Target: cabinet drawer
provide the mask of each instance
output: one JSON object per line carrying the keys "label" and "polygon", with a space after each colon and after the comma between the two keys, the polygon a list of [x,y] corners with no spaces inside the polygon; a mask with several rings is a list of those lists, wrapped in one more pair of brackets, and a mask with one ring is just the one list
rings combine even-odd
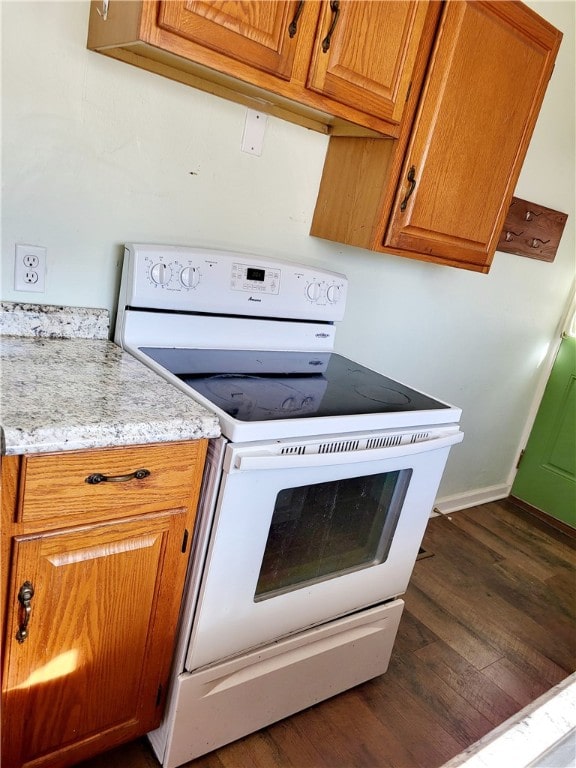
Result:
{"label": "cabinet drawer", "polygon": [[[164,444],[51,454],[41,454],[24,457],[17,517],[19,522],[30,523],[41,521],[57,525],[138,514],[163,509],[188,506],[199,486],[206,441],[201,440],[192,442]],[[139,470],[147,470],[142,478],[132,476]],[[96,475],[96,482],[88,481]]]}

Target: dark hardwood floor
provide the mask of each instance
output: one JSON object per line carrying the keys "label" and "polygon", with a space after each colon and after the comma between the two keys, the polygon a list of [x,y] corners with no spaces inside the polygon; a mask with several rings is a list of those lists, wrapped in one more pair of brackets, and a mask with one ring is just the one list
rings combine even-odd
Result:
{"label": "dark hardwood floor", "polygon": [[[430,520],[423,545],[428,556],[417,561],[406,599],[406,607],[387,674],[185,765],[191,768],[437,768],[576,670],[575,611],[575,540],[506,501],[484,505]],[[155,768],[159,765],[146,741],[140,740],[81,764],[81,768]]]}

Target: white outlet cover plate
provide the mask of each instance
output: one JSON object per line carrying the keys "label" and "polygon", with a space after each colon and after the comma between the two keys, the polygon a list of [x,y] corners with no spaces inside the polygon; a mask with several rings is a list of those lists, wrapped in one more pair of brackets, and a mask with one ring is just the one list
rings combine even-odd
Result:
{"label": "white outlet cover plate", "polygon": [[247,111],[243,134],[241,147],[242,151],[251,154],[258,156],[262,155],[263,144],[268,116],[264,113],[248,109]]}
{"label": "white outlet cover plate", "polygon": [[34,292],[44,292],[45,288],[46,262],[46,248],[41,246],[37,246],[21,244],[16,244],[15,251],[14,288],[17,291]]}

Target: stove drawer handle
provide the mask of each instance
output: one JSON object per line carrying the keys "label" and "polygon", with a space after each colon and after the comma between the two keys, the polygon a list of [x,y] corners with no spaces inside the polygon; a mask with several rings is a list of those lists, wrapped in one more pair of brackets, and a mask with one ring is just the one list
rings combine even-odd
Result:
{"label": "stove drawer handle", "polygon": [[452,434],[403,446],[355,451],[320,454],[289,455],[283,456],[273,455],[255,456],[238,454],[234,460],[234,469],[239,470],[283,469],[328,466],[359,463],[406,457],[417,454],[442,449],[463,441],[464,433],[459,430]]}
{"label": "stove drawer handle", "polygon": [[141,468],[129,474],[116,476],[106,475],[99,473],[94,473],[85,478],[85,482],[89,484],[98,484],[106,482],[127,482],[135,479],[139,480],[148,477],[151,473],[149,469]]}

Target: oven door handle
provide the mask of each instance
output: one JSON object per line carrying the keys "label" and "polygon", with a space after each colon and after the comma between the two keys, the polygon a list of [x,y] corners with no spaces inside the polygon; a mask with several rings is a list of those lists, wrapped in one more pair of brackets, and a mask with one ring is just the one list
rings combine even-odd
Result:
{"label": "oven door handle", "polygon": [[355,451],[302,455],[244,455],[240,453],[234,457],[234,469],[238,471],[247,470],[282,469],[327,466],[349,464],[397,458],[445,448],[463,441],[464,434],[461,430],[453,434],[439,438],[417,442],[407,445]]}

